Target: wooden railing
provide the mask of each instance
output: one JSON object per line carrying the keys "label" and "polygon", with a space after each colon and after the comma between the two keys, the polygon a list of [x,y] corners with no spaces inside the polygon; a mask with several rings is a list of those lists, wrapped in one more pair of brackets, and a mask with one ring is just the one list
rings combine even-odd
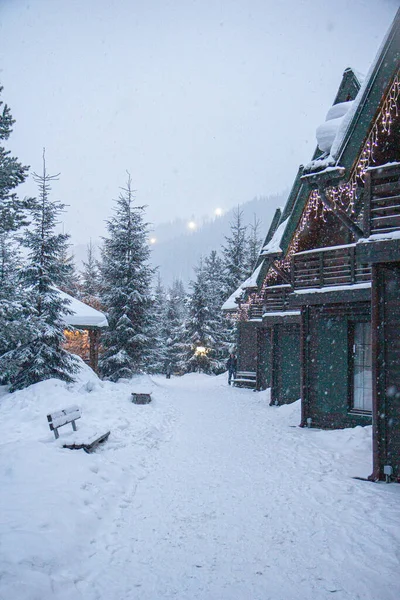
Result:
{"label": "wooden railing", "polygon": [[385,166],[372,168],[368,170],[365,176],[365,207],[363,227],[365,237],[370,237],[368,235],[389,233],[396,230],[400,230],[400,163],[394,163]]}
{"label": "wooden railing", "polygon": [[256,304],[250,305],[248,319],[260,319],[266,313],[284,312],[289,309],[288,296],[292,291],[291,285],[278,285],[276,286],[271,286],[264,289],[264,296],[261,305],[261,300]]}
{"label": "wooden railing", "polygon": [[292,284],[294,289],[320,288],[324,287],[349,285],[371,281],[371,269],[369,265],[365,264],[357,264],[356,259],[356,244],[349,244],[351,245],[341,246],[302,252],[295,254],[292,260]]}
{"label": "wooden railing", "polygon": [[260,305],[254,304],[250,306],[248,316],[249,320],[257,319],[261,319],[263,314],[263,307]]}

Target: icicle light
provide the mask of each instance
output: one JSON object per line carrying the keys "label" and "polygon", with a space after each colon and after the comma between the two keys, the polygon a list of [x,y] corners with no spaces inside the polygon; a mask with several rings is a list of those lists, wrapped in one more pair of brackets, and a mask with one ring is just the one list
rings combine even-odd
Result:
{"label": "icicle light", "polygon": [[[326,194],[335,207],[339,207],[351,216],[354,211],[357,189],[359,182],[364,182],[366,170],[375,163],[374,151],[382,141],[384,137],[390,135],[394,119],[399,116],[400,80],[400,70],[395,76],[387,94],[382,103],[373,125],[361,151],[357,161],[347,182],[336,187],[326,188]],[[280,269],[289,274],[291,266],[291,258],[298,250],[301,235],[311,218],[318,218],[325,222],[327,213],[332,211],[322,203],[318,190],[311,190],[306,205],[297,228],[285,257],[276,263]],[[270,268],[267,273],[260,292],[249,297],[246,304],[241,304],[237,312],[237,320],[247,320],[250,306],[255,305],[262,306],[267,288],[271,285],[275,284],[278,278],[276,271]]]}

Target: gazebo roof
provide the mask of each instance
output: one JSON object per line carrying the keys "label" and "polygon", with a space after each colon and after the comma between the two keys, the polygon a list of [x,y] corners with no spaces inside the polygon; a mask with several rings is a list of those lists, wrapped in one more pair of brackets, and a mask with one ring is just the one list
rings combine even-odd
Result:
{"label": "gazebo roof", "polygon": [[65,316],[65,320],[66,324],[75,327],[79,327],[91,329],[96,328],[103,328],[108,326],[108,322],[105,314],[95,309],[62,291],[58,290],[62,298],[70,300],[69,309],[73,313]]}

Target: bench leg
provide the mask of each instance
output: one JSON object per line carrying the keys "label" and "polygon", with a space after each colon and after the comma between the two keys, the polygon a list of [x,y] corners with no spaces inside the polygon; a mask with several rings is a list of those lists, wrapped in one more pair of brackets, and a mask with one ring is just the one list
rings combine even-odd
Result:
{"label": "bench leg", "polygon": [[71,421],[72,426],[73,430],[73,431],[77,431],[76,425],[75,421]]}
{"label": "bench leg", "polygon": [[56,427],[53,431],[55,436],[55,439],[58,439],[59,437],[58,429]]}

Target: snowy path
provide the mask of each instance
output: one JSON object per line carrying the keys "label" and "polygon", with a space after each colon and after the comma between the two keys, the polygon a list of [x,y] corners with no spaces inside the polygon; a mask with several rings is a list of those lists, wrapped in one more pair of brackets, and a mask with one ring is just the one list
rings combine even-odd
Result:
{"label": "snowy path", "polygon": [[[355,481],[343,475],[339,445],[334,443],[335,452],[322,448],[316,437],[320,433],[289,428],[287,419],[276,419],[279,410],[268,408],[264,399],[248,391],[231,389],[220,379],[199,379],[188,377],[163,383],[178,414],[170,440],[160,447],[154,468],[122,499],[111,528],[98,539],[89,563],[84,565],[78,589],[85,600],[149,600],[177,598],[181,600],[237,600],[248,599],[300,600],[334,598],[350,600],[363,599],[397,600],[400,592],[399,571],[399,533],[392,534],[389,518],[382,533],[382,513],[394,514],[399,496],[389,492],[394,489]],[[351,443],[349,432],[335,432]],[[339,465],[331,464],[336,455]]]}
{"label": "snowy path", "polygon": [[[129,403],[129,391],[139,383],[109,384],[67,388],[62,383],[45,382],[0,402],[0,477],[7,492],[0,501],[2,544],[0,548],[0,600],[319,600],[397,600],[400,596],[400,486],[355,481],[351,476],[370,474],[370,428],[328,432],[299,429],[299,404],[274,409],[268,406],[267,394],[227,387],[225,378],[191,375],[181,378],[144,380],[142,387],[152,387],[153,403],[140,408]],[[99,425],[108,422],[112,431],[109,443],[93,455],[59,449],[47,429],[43,417],[56,398],[64,406],[75,402],[84,406],[84,418]]]}

